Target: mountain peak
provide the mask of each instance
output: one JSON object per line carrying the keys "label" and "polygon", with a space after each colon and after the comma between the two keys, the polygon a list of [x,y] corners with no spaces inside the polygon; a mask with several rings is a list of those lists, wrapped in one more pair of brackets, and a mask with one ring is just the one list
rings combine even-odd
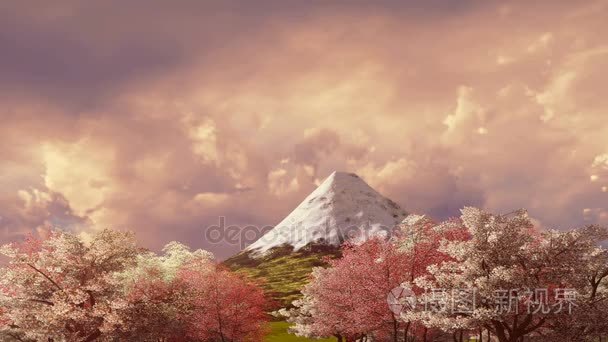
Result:
{"label": "mountain peak", "polygon": [[331,189],[342,188],[347,188],[352,186],[356,183],[363,183],[365,187],[369,187],[360,177],[353,173],[344,172],[338,171],[333,171],[318,187],[313,193],[321,193],[327,191]]}
{"label": "mountain peak", "polygon": [[322,182],[324,183],[328,182],[332,183],[334,182],[344,180],[342,179],[356,178],[360,179],[360,177],[354,173],[345,172],[341,171],[334,171]]}
{"label": "mountain peak", "polygon": [[359,178],[359,176],[354,173],[352,173],[341,171],[333,171],[328,178],[328,179],[334,177],[332,178],[339,177],[345,177],[347,176]]}
{"label": "mountain peak", "polygon": [[338,246],[346,240],[362,241],[372,236],[386,234],[408,214],[395,203],[378,193],[362,179],[353,173],[334,171],[280,223],[258,240],[246,248],[246,250],[263,253],[272,248],[287,245],[293,246],[295,251],[309,244],[314,243]]}

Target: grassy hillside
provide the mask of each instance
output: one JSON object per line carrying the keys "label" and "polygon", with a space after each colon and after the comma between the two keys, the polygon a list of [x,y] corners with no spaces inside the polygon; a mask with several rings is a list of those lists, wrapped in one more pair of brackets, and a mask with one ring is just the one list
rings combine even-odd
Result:
{"label": "grassy hillside", "polygon": [[334,258],[339,255],[339,249],[329,246],[318,245],[314,246],[308,246],[296,252],[290,247],[275,248],[265,255],[258,258],[253,258],[250,253],[242,252],[224,262],[230,269],[261,281],[268,296],[276,301],[276,307],[289,306],[291,302],[301,296],[300,290],[307,282],[313,267],[326,266],[325,258]]}
{"label": "grassy hillside", "polygon": [[300,337],[290,334],[287,331],[290,324],[286,322],[270,322],[270,331],[268,335],[264,339],[265,342],[306,342],[310,341],[323,342],[329,342],[336,341],[336,338],[320,339],[312,339]]}

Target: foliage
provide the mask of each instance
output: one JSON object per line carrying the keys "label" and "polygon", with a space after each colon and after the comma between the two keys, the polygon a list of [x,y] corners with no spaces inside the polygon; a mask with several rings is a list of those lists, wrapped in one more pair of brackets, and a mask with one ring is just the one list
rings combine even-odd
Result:
{"label": "foliage", "polygon": [[188,296],[194,300],[195,306],[191,316],[182,318],[191,326],[190,336],[202,341],[220,341],[224,342],[249,341],[260,341],[264,335],[267,316],[265,312],[265,298],[262,290],[254,284],[224,269],[216,268],[212,273],[206,274],[193,270],[187,270],[179,276],[192,288]]}
{"label": "foliage", "polygon": [[0,252],[11,259],[9,265],[0,269],[0,305],[3,309],[2,318],[3,324],[0,329],[7,335],[26,340],[48,340],[93,341],[123,325],[123,313],[127,305],[122,294],[122,284],[113,275],[135,264],[135,258],[140,252],[136,245],[132,234],[108,230],[104,230],[93,236],[91,243],[85,243],[74,235],[58,231],[52,231],[43,239],[29,237],[25,242],[6,245],[1,248]]}
{"label": "foliage", "polygon": [[[432,263],[442,261],[446,256],[438,250],[440,238],[457,236],[458,227],[451,227],[442,231],[431,231],[432,224],[426,218],[420,217],[412,224],[407,224],[402,227],[403,236],[396,241],[383,241],[379,239],[371,239],[359,245],[346,245],[343,249],[343,257],[331,261],[328,269],[316,268],[313,272],[311,282],[303,288],[304,297],[294,303],[296,308],[292,310],[282,310],[281,314],[287,317],[289,321],[295,323],[293,330],[299,335],[318,337],[336,336],[340,340],[352,341],[363,338],[371,338],[397,341],[405,336],[418,333],[417,327],[408,322],[402,321],[399,316],[388,309],[387,298],[389,292],[403,283],[426,273],[426,267]],[[429,332],[423,331],[424,336]]]}
{"label": "foliage", "polygon": [[[600,244],[608,238],[608,230],[594,225],[569,231],[539,230],[533,226],[525,211],[521,210],[507,215],[494,215],[475,208],[463,208],[461,217],[436,224],[424,216],[410,216],[402,223],[400,236],[389,242],[374,239],[357,246],[347,246],[343,251],[343,257],[329,262],[329,269],[314,269],[310,284],[304,286],[302,299],[295,302],[295,309],[279,311],[294,324],[292,330],[302,336],[320,337],[332,336],[349,341],[361,339],[404,341],[417,336],[424,340],[449,338],[455,341],[462,341],[469,336],[477,336],[485,331],[501,342],[515,342],[530,336],[540,341],[575,341],[590,340],[608,334],[604,316],[608,309],[608,253]],[[386,298],[394,285],[414,292],[418,302],[396,318],[387,307]],[[506,292],[509,297],[501,299],[498,295]]]}
{"label": "foliage", "polygon": [[128,329],[121,334],[122,339],[133,341],[146,341],[162,339],[166,341],[260,341],[265,331],[265,298],[261,289],[253,283],[218,266],[212,262],[211,254],[198,250],[191,253],[187,247],[177,243],[171,243],[164,248],[165,255],[157,256],[149,255],[139,261],[138,267],[122,275],[131,281],[128,285],[129,317],[133,318]]}
{"label": "foliage", "polygon": [[[475,208],[463,208],[461,220],[469,235],[469,239],[444,241],[438,250],[450,256],[450,260],[429,267],[429,275],[419,277],[412,282],[427,291],[422,297],[423,301],[441,308],[457,307],[453,303],[463,303],[461,295],[465,294],[469,297],[464,303],[470,304],[473,300],[477,305],[465,308],[432,310],[417,310],[405,313],[402,318],[412,321],[421,321],[425,326],[453,332],[488,330],[502,342],[519,341],[525,336],[534,336],[552,341],[582,340],[586,337],[596,337],[606,333],[605,324],[594,323],[601,321],[606,309],[606,296],[604,290],[608,273],[608,256],[605,249],[600,247],[600,242],[608,237],[606,229],[594,226],[568,231],[536,231],[525,211],[521,210],[509,215],[494,215]],[[570,293],[578,294],[575,307],[570,313],[565,310],[558,312],[544,309],[564,304],[559,297],[559,289],[569,289]],[[436,296],[434,289],[442,289],[441,296]],[[536,290],[547,289],[547,295]]]}
{"label": "foliage", "polygon": [[218,266],[208,252],[199,250],[192,252],[185,246],[174,242],[167,245],[160,256],[137,248],[132,234],[108,230],[100,231],[88,244],[72,234],[56,230],[41,238],[30,237],[24,242],[2,246],[1,252],[10,258],[9,265],[1,269],[0,328],[4,340],[33,341],[166,341],[170,342],[193,341],[260,341],[265,331],[266,317],[266,303],[262,290],[255,284]]}
{"label": "foliage", "polygon": [[[374,238],[358,245],[346,244],[341,251],[313,248],[297,251],[278,248],[260,257],[241,254],[222,265],[216,264],[211,253],[190,248],[175,242],[169,243],[160,255],[138,248],[132,233],[102,230],[85,242],[76,235],[57,230],[1,247],[0,253],[10,258],[8,264],[0,269],[0,336],[2,340],[31,341],[119,341],[210,342],[263,341],[268,328],[266,311],[270,309],[264,292],[273,294],[287,305],[303,287],[293,307],[278,311],[289,321],[270,323],[272,330],[266,341],[305,341],[309,338],[335,338],[339,341],[371,340],[382,341],[438,340],[447,337],[457,342],[485,332],[501,342],[516,342],[526,338],[542,341],[589,341],[608,334],[605,314],[608,310],[608,251],[600,245],[608,239],[608,230],[595,225],[567,231],[537,230],[523,209],[507,215],[494,215],[475,208],[463,208],[461,218],[435,223],[426,217],[411,215],[398,227],[400,233],[390,241]],[[401,313],[389,310],[386,297],[394,288],[411,290],[418,301]],[[543,310],[565,304],[560,289],[577,295],[567,311]],[[508,311],[496,296],[506,290]],[[286,335],[287,324],[299,337]],[[477,303],[463,311],[463,304]],[[547,289],[543,296],[535,289]]]}
{"label": "foliage", "polygon": [[118,336],[123,340],[136,341],[150,341],[163,338],[169,341],[185,341],[189,339],[189,334],[192,327],[185,318],[190,316],[194,313],[196,306],[192,287],[180,275],[184,272],[195,272],[202,277],[211,274],[215,269],[211,254],[201,250],[191,251],[185,246],[176,242],[170,242],[163,250],[164,254],[159,256],[149,252],[138,256],[137,265],[118,275],[125,285],[124,289],[128,303],[127,312],[124,319],[129,321],[125,328],[117,332]]}

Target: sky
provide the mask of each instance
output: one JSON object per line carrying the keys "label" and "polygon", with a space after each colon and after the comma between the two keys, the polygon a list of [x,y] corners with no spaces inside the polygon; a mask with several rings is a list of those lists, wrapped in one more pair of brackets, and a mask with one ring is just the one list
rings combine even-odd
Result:
{"label": "sky", "polygon": [[605,81],[608,76],[608,1],[243,1],[0,1],[0,242],[14,241],[53,225],[86,236],[106,227],[134,230],[143,246],[157,250],[173,239],[225,258],[239,251],[239,245],[209,242],[204,232],[224,217],[227,225],[275,225],[334,170],[353,172],[410,212],[427,214],[439,220],[458,215],[463,206],[477,206],[500,214],[525,207],[540,227],[563,229],[589,224],[608,224],[608,95]]}

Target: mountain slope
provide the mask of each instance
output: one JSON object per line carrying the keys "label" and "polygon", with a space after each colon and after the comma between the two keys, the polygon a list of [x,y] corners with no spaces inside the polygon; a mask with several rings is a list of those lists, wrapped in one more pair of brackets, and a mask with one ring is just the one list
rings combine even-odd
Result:
{"label": "mountain slope", "polygon": [[320,245],[313,248],[305,248],[295,251],[290,247],[278,247],[274,248],[262,256],[252,257],[251,252],[243,251],[222,263],[234,271],[260,281],[267,296],[275,301],[274,306],[277,308],[289,306],[293,300],[298,299],[301,295],[299,290],[308,282],[310,273],[314,267],[323,267],[327,266],[326,260],[340,256],[340,248],[332,246]]}
{"label": "mountain slope", "polygon": [[274,228],[238,254],[226,260],[224,264],[233,270],[261,280],[267,293],[278,302],[278,306],[286,306],[299,297],[301,287],[307,283],[313,267],[326,266],[328,258],[340,257],[340,245],[345,241],[360,242],[377,235],[387,236],[408,214],[395,203],[379,194],[354,173],[334,172],[292,212]]}
{"label": "mountain slope", "polygon": [[273,248],[287,245],[293,247],[295,252],[310,244],[322,244],[338,246],[346,240],[361,241],[378,234],[386,235],[399,223],[406,217],[407,213],[391,200],[384,197],[373,189],[355,174],[342,172],[334,172],[292,212],[273,229],[244,250],[254,252],[254,254],[263,253]]}

